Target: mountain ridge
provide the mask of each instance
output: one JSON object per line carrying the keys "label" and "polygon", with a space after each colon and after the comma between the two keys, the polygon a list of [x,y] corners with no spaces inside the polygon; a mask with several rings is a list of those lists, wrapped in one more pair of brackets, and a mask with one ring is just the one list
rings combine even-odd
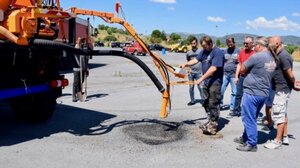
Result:
{"label": "mountain ridge", "polygon": [[[223,45],[226,41],[226,38],[229,37],[233,37],[235,40],[236,44],[241,45],[243,42],[245,37],[247,36],[251,36],[255,38],[256,37],[260,36],[260,35],[245,33],[235,33],[231,34],[228,34],[224,36],[220,37],[212,36],[210,37],[214,40],[212,41],[216,41],[216,39],[219,39]],[[284,36],[279,36],[281,37],[284,44],[289,45],[295,45],[299,46],[300,44],[300,37],[292,35],[288,35]],[[180,35],[182,39],[186,39],[189,35],[193,35],[199,39],[200,38],[208,34],[202,33],[195,34],[191,33],[190,34],[188,33],[178,32],[175,34],[179,34]]]}

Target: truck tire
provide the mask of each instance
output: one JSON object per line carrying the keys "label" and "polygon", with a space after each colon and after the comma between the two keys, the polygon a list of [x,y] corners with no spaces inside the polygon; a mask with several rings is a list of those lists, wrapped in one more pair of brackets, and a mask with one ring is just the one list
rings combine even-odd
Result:
{"label": "truck tire", "polygon": [[46,121],[48,119],[52,116],[55,110],[56,104],[56,96],[50,91],[48,92],[41,93],[39,94],[31,95],[15,98],[10,101],[10,104],[16,115],[18,119],[22,120],[22,121],[34,123]]}

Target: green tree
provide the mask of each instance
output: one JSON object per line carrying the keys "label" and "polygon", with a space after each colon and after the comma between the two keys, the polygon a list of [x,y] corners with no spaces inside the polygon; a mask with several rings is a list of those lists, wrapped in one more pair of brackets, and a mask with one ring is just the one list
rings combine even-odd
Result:
{"label": "green tree", "polygon": [[161,36],[160,36],[163,41],[166,41],[167,39],[166,33],[163,31],[161,32]]}
{"label": "green tree", "polygon": [[180,35],[175,33],[171,33],[170,38],[170,43],[177,43],[181,38],[181,36]]}
{"label": "green tree", "polygon": [[153,30],[151,34],[151,38],[161,38],[161,32],[160,31],[156,29],[157,30]]}
{"label": "green tree", "polygon": [[297,49],[297,46],[291,45],[287,45],[285,48],[288,53],[291,54]]}
{"label": "green tree", "polygon": [[117,38],[116,37],[112,35],[109,35],[107,36],[103,39],[105,42],[110,41],[108,42],[113,41],[117,41]]}
{"label": "green tree", "polygon": [[216,42],[216,46],[219,47],[221,46],[221,42],[220,39],[217,39]]}
{"label": "green tree", "polygon": [[114,33],[113,28],[109,28],[106,30],[109,35],[112,35],[113,31]]}
{"label": "green tree", "polygon": [[100,24],[99,26],[98,24],[98,29],[102,30],[106,30],[106,26],[102,24]]}
{"label": "green tree", "polygon": [[150,42],[153,43],[161,43],[162,42],[161,38],[158,38],[150,37]]}

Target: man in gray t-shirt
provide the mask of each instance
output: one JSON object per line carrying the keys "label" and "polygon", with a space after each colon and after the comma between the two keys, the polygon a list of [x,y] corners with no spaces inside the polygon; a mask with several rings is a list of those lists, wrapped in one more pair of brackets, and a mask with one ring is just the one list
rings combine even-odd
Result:
{"label": "man in gray t-shirt", "polygon": [[268,97],[269,93],[270,86],[271,76],[275,69],[276,65],[274,59],[270,60],[272,57],[269,51],[261,51],[263,52],[256,53],[245,62],[245,67],[250,70],[246,77],[245,77],[243,85],[244,89],[244,93],[255,95]]}
{"label": "man in gray t-shirt", "polygon": [[257,52],[249,58],[241,67],[241,74],[246,74],[246,76],[243,83],[244,91],[242,99],[242,116],[241,116],[244,128],[244,131],[242,137],[234,139],[235,142],[241,143],[244,145],[239,145],[236,150],[243,151],[248,151],[257,152],[257,118],[260,111],[264,104],[264,103],[268,96],[271,82],[271,77],[276,67],[275,60],[268,50],[268,39],[264,37],[261,37],[256,40],[255,51]]}
{"label": "man in gray t-shirt", "polygon": [[238,61],[238,57],[240,50],[240,49],[235,46],[235,41],[233,37],[228,37],[226,40],[226,44],[228,47],[229,48],[225,49],[224,54],[225,59],[224,60],[224,70],[223,81],[221,89],[222,98],[221,101],[221,110],[225,110],[227,108],[226,107],[223,103],[224,94],[228,85],[229,83],[231,88],[230,105],[229,107],[232,114],[233,112],[235,101],[236,89],[236,85],[234,81],[235,77],[235,73],[237,68]]}
{"label": "man in gray t-shirt", "polygon": [[[195,81],[199,79],[202,75],[202,69],[201,62],[199,62],[194,65],[190,66],[190,70],[188,75],[189,81]],[[196,37],[192,38],[191,43],[192,48],[191,50],[187,52],[186,56],[186,60],[189,61],[197,57],[201,50],[196,46],[198,46],[198,42]],[[194,84],[190,84],[189,86],[190,102],[189,101],[187,105],[193,105],[196,103],[194,93]],[[200,93],[200,97],[200,99],[204,98],[201,95],[205,94],[203,92],[202,86],[199,83],[197,86]]]}

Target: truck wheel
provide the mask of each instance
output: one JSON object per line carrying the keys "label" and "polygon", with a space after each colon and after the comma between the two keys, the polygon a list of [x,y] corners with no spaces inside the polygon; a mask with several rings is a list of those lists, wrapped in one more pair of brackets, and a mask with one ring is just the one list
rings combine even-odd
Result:
{"label": "truck wheel", "polygon": [[41,122],[45,121],[50,118],[53,114],[55,110],[56,104],[56,96],[51,92],[46,92],[44,93],[43,93],[15,98],[10,101],[10,104],[16,115],[18,119],[28,122],[32,122],[36,123],[37,122]]}

